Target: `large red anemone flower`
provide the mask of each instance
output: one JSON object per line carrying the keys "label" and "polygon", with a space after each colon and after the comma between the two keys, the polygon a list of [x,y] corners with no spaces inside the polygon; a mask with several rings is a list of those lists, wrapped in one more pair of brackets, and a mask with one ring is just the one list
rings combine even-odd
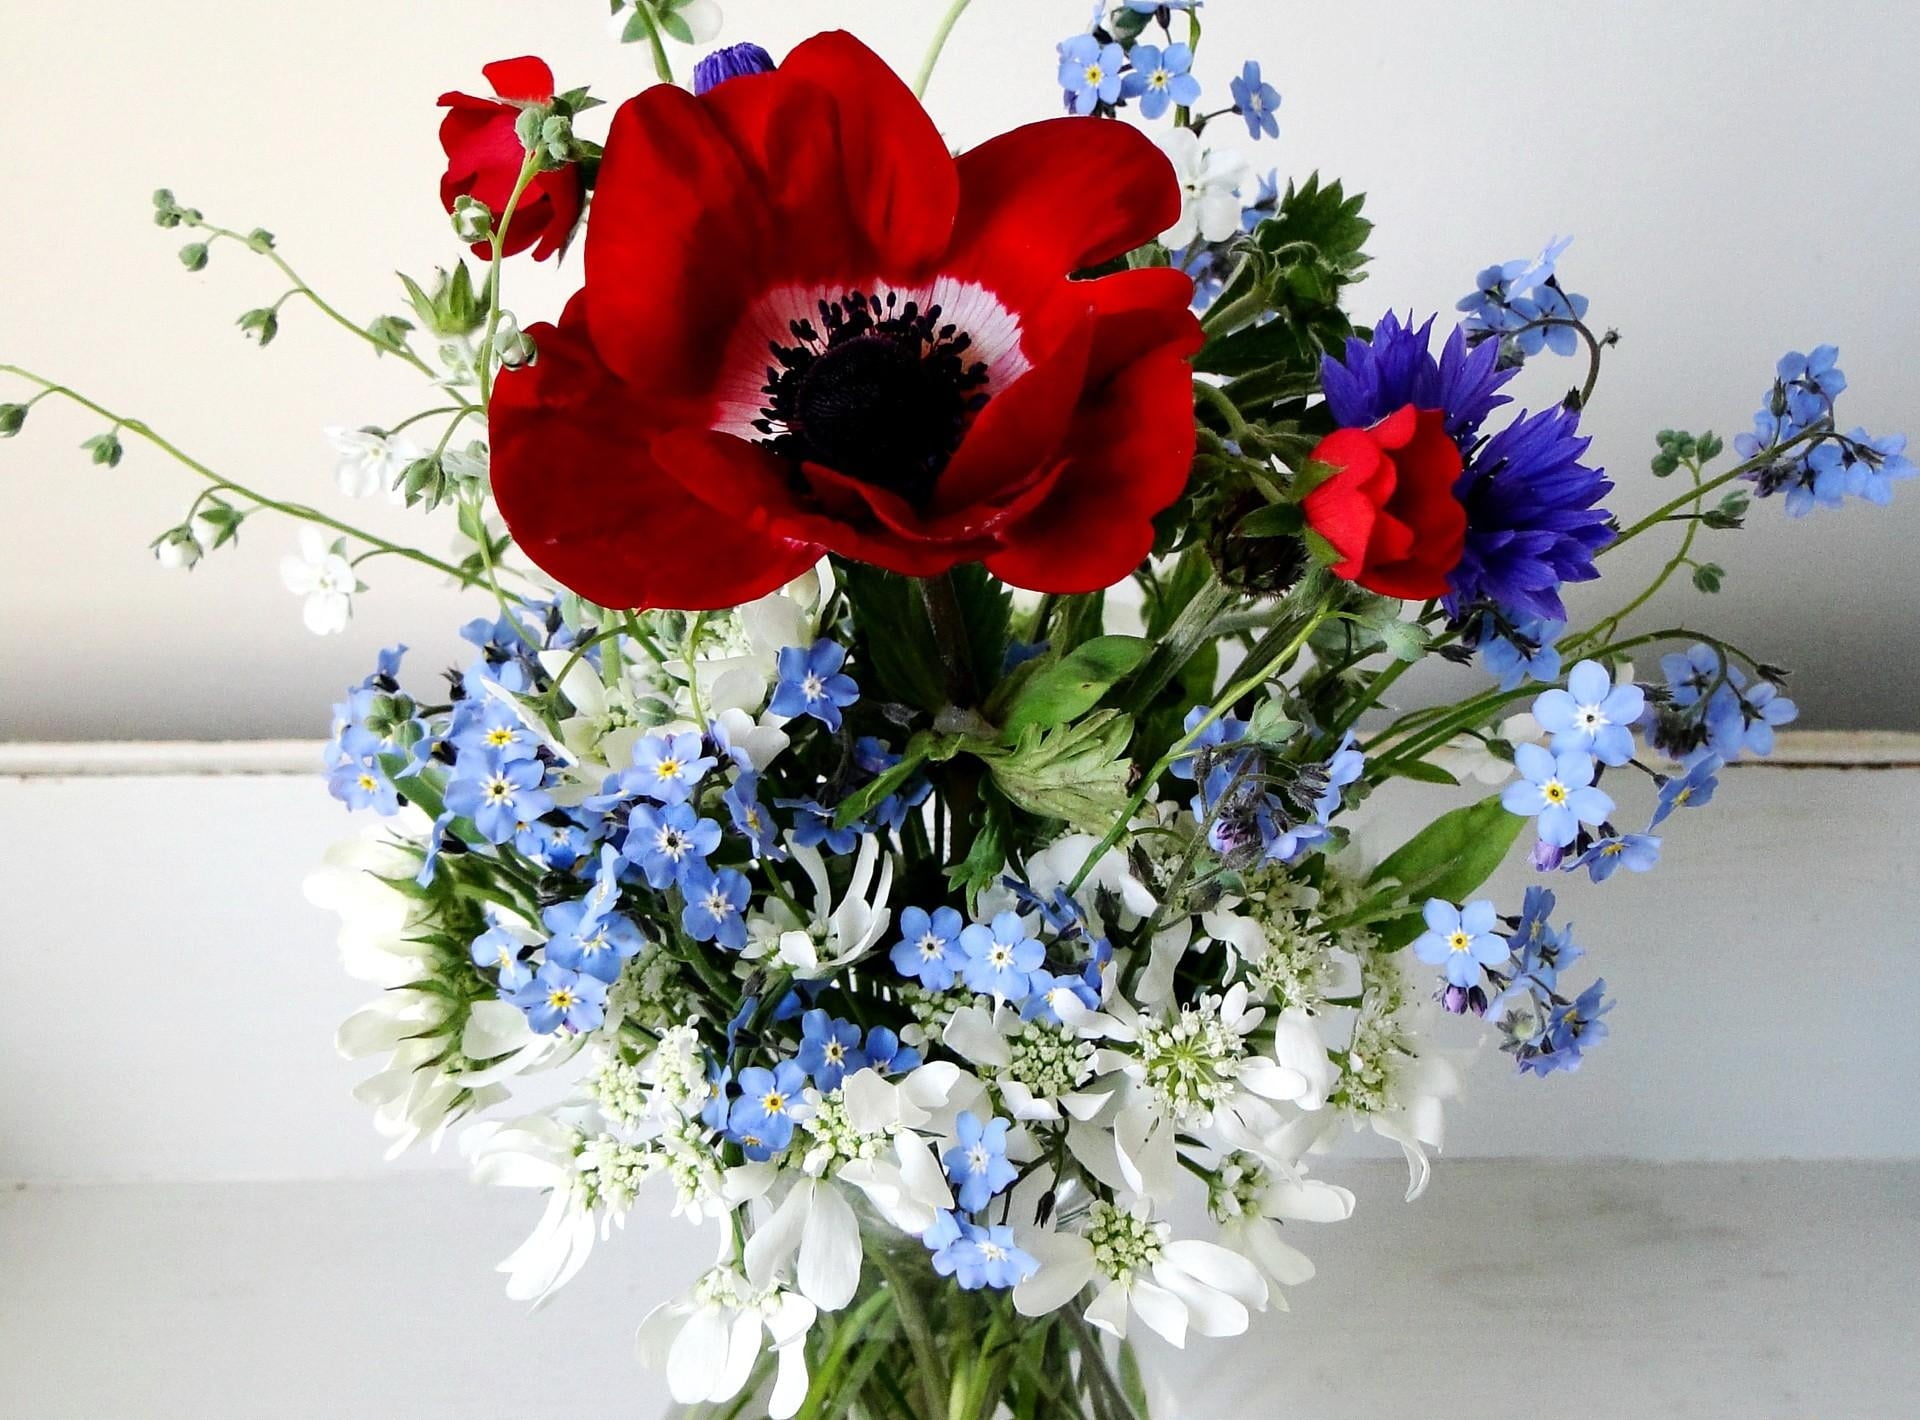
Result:
{"label": "large red anemone flower", "polygon": [[1177,219],[1181,195],[1168,162],[1144,135],[1120,122],[1069,117],[1019,128],[954,158],[908,88],[857,39],[835,32],[803,42],[776,72],[732,78],[699,97],[664,85],[626,103],[612,122],[585,243],[586,282],[556,325],[533,326],[537,362],[502,375],[492,404],[492,478],[500,509],[519,543],[546,572],[593,601],[617,607],[714,608],[756,598],[801,573],[826,550],[915,576],[978,560],[1011,584],[1042,591],[1083,592],[1120,580],[1150,551],[1153,520],[1185,487],[1194,446],[1189,358],[1200,342],[1188,277],[1163,267],[1073,281],[1070,276],[1145,244]]}

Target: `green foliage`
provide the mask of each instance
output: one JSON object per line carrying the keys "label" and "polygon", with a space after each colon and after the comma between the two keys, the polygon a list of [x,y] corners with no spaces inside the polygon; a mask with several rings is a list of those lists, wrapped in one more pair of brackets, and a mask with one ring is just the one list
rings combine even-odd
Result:
{"label": "green foliage", "polygon": [[1144,638],[1111,635],[1092,638],[1063,656],[1053,653],[1035,663],[1038,668],[1026,677],[1003,713],[1003,737],[1011,744],[1029,727],[1058,725],[1096,706],[1115,683],[1132,671],[1145,657],[1153,644]]}
{"label": "green foliage", "polygon": [[1464,902],[1500,865],[1528,820],[1505,809],[1497,795],[1442,815],[1379,864],[1369,879],[1370,885],[1393,890],[1392,900],[1406,900],[1413,908],[1378,927],[1383,946],[1394,948],[1412,940],[1420,930],[1419,908],[1431,897],[1455,903]]}
{"label": "green foliage", "polygon": [[[947,706],[950,698],[946,671],[923,594],[915,580],[850,560],[835,559],[837,578],[852,610],[856,650],[866,686],[882,700],[935,714]],[[988,689],[1005,657],[1011,611],[1011,594],[976,564],[948,573],[966,638],[966,650],[978,691]]]}
{"label": "green foliage", "polygon": [[1715,594],[1721,590],[1726,570],[1717,563],[1708,562],[1695,565],[1692,574],[1693,585],[1702,593]]}
{"label": "green foliage", "polygon": [[997,786],[1014,805],[1043,817],[1062,820],[1075,827],[1101,831],[1125,810],[1132,767],[1126,752],[1133,728],[1131,716],[1103,709],[1076,723],[1051,727],[1027,726],[1013,747],[978,748]]}
{"label": "green foliage", "polygon": [[1716,529],[1737,529],[1743,526],[1751,505],[1750,495],[1743,489],[1736,489],[1726,493],[1715,507],[1699,514],[1700,521],[1706,527]]}
{"label": "green foliage", "polygon": [[391,352],[404,352],[407,348],[407,336],[414,328],[411,323],[398,316],[384,315],[377,317],[368,324],[366,333],[379,349],[378,353]]}
{"label": "green foliage", "polygon": [[1710,431],[1696,436],[1686,431],[1663,429],[1656,436],[1657,451],[1649,465],[1655,477],[1668,477],[1684,466],[1700,467],[1717,457],[1724,449],[1724,441]]}
{"label": "green foliage", "polygon": [[1354,327],[1340,308],[1343,290],[1360,279],[1372,223],[1362,215],[1363,195],[1348,196],[1338,181],[1322,185],[1317,172],[1299,186],[1290,184],[1273,216],[1260,223],[1242,249],[1243,260],[1203,322],[1211,337],[1194,362],[1198,371],[1230,377],[1226,392],[1243,410],[1301,401],[1318,389],[1317,367],[1322,353],[1337,348]]}

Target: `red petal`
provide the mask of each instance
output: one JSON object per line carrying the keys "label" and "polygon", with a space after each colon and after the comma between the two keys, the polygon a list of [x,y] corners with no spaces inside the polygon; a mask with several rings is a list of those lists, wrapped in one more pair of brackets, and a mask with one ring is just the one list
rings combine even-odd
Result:
{"label": "red petal", "polygon": [[1340,553],[1343,560],[1332,569],[1336,576],[1351,579],[1362,568],[1384,494],[1374,495],[1386,459],[1367,430],[1341,429],[1323,439],[1310,456],[1312,460],[1342,470],[1314,488],[1302,503],[1307,523]]}
{"label": "red petal", "polygon": [[1103,262],[1149,242],[1179,218],[1182,197],[1171,164],[1145,135],[1125,123],[1089,118],[1063,118],[1022,126],[988,141],[958,158],[960,204],[947,271],[981,281],[1015,309],[1024,308],[1062,276]]}
{"label": "red petal", "polygon": [[[595,344],[606,363],[627,379],[661,394],[699,395],[711,385],[721,352],[743,308],[764,289],[777,236],[758,174],[749,167],[715,117],[715,108],[671,85],[657,85],[622,106],[614,118],[599,175],[585,250],[586,285],[594,293],[589,317]],[[719,86],[714,96],[762,82],[749,77]]]}
{"label": "red petal", "polygon": [[1095,324],[1084,308],[1058,349],[1037,361],[1034,367],[989,401],[970,427],[952,461],[937,482],[933,501],[937,509],[951,513],[990,500],[1003,499],[1027,486],[1054,460],[1071,424],[1087,375]]}
{"label": "red petal", "polygon": [[493,62],[482,67],[482,72],[500,98],[530,103],[547,103],[555,97],[554,79],[550,67],[541,59],[530,55],[517,58]]}
{"label": "red petal", "polygon": [[819,556],[816,548],[769,536],[693,497],[648,456],[645,424],[635,426],[632,394],[599,362],[580,328],[577,308],[562,328],[543,324],[529,330],[540,356],[533,365],[501,374],[490,415],[492,485],[502,515],[528,557],[562,584],[603,605],[618,608],[714,609],[761,597],[807,569]]}
{"label": "red petal", "polygon": [[[838,159],[852,214],[879,259],[881,272],[899,284],[929,276],[951,240],[961,186],[950,150],[916,96],[873,51],[851,35],[840,31],[817,35],[794,48],[776,73],[779,81],[815,84],[831,96],[837,109]],[[798,141],[824,146],[820,132],[793,135]],[[714,92],[719,96],[734,87],[727,84]]]}
{"label": "red petal", "polygon": [[1172,345],[1138,358],[1079,408],[1068,444],[1067,462],[1052,496],[1005,537],[1006,550],[986,561],[991,572],[1014,585],[1041,592],[1078,593],[1109,586],[1129,574],[1148,555],[1154,540],[1153,518],[1181,494],[1190,472],[1195,442],[1190,367],[1183,351]]}

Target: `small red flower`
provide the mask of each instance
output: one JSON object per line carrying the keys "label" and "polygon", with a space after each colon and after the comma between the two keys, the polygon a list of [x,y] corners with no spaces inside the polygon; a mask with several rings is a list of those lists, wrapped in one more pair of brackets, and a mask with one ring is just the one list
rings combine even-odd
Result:
{"label": "small red flower", "polygon": [[1463,467],[1460,449],[1446,431],[1444,414],[1407,405],[1368,428],[1341,428],[1321,441],[1310,458],[1340,471],[1310,491],[1303,505],[1307,523],[1330,542],[1343,559],[1332,568],[1335,575],[1381,594],[1406,599],[1438,598],[1448,591],[1447,576],[1461,560],[1467,524],[1466,511],[1453,492]]}
{"label": "small red flower", "polygon": [[[458,197],[470,196],[486,205],[497,219],[506,207],[525,161],[525,150],[515,128],[524,106],[546,104],[554,98],[554,80],[548,64],[533,56],[489,63],[482,70],[499,99],[485,99],[457,92],[444,93],[437,102],[449,110],[438,134],[449,163],[440,185],[441,201],[450,213]],[[508,227],[505,254],[514,255],[533,246],[535,259],[544,259],[560,251],[578,220],[583,204],[583,181],[577,164],[534,175],[523,193]],[[472,250],[483,259],[492,256],[489,243],[475,243]]]}
{"label": "small red flower", "polygon": [[852,36],[832,32],[802,43],[776,72],[732,78],[699,97],[661,85],[625,104],[611,125],[586,243],[586,282],[557,325],[531,328],[538,361],[502,375],[492,410],[494,492],[517,541],[545,571],[592,600],[619,607],[713,608],[755,598],[791,579],[827,550],[916,576],[975,560],[1019,587],[1085,592],[1125,577],[1152,547],[1152,519],[1184,489],[1194,444],[1189,357],[1200,344],[1188,277],[1163,267],[1074,281],[1071,275],[1145,244],[1177,218],[1181,199],[1171,167],[1145,135],[1119,122],[1065,118],[1018,128],[955,159],[906,85]]}

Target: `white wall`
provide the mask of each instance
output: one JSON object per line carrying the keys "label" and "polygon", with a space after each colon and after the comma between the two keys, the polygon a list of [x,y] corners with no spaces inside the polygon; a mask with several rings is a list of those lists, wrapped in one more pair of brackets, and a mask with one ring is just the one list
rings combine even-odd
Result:
{"label": "white wall", "polygon": [[[1319,168],[1369,192],[1377,260],[1359,310],[1447,308],[1485,262],[1528,253],[1552,232],[1576,233],[1567,276],[1624,335],[1591,418],[1599,456],[1626,480],[1616,505],[1631,518],[1663,491],[1639,471],[1661,425],[1742,427],[1782,349],[1838,341],[1852,382],[1847,416],[1878,430],[1920,424],[1920,367],[1911,358],[1920,271],[1909,255],[1920,220],[1920,123],[1911,88],[1920,6],[1763,0],[1317,4],[1212,0],[1200,69],[1215,95],[1243,55],[1258,54],[1285,95],[1282,138],[1255,155],[1293,175]],[[244,345],[231,320],[281,291],[262,264],[230,249],[191,279],[174,261],[180,236],[150,226],[147,194],[161,183],[233,226],[267,225],[298,268],[358,317],[394,307],[393,267],[421,272],[454,253],[435,199],[437,93],[478,84],[481,62],[532,50],[616,100],[646,80],[644,55],[607,39],[601,0],[351,0],[276,6],[249,0],[95,0],[95,4],[9,5],[0,17],[0,182],[11,197],[0,245],[0,358],[43,368],[163,427],[233,477],[338,509],[320,426],[393,421],[419,406],[414,381],[297,309],[266,353]],[[185,507],[186,481],[144,453],[114,472],[90,470],[74,447],[98,422],[42,407],[21,439],[0,449],[0,598],[17,611],[0,700],[0,738],[312,735],[339,686],[360,674],[376,646],[403,639],[443,660],[461,614],[429,579],[382,566],[348,636],[315,645],[273,573],[291,533],[265,520],[192,579],[158,571],[142,548]],[[1920,623],[1907,609],[1920,488],[1908,487],[1890,514],[1859,507],[1790,525],[1768,507],[1745,536],[1723,539],[1730,591],[1709,609],[1728,632],[1804,672],[1794,691],[1817,724],[1920,727]],[[929,100],[957,145],[1055,109],[1050,44],[1085,21],[1086,0],[976,0]],[[842,22],[910,68],[940,7],[934,0],[726,0],[730,33],[783,49],[809,31]],[[536,273],[510,297],[529,316],[553,308],[578,268]],[[388,531],[419,525],[370,505],[351,512]],[[1557,395],[1565,366],[1527,387],[1536,402]],[[1688,609],[1690,593],[1674,593],[1654,614]]]}
{"label": "white wall", "polygon": [[[332,1028],[372,993],[340,972],[332,920],[301,900],[300,879],[349,822],[312,773],[207,775],[133,772],[73,773],[103,766],[99,755],[65,755],[58,774],[20,774],[26,755],[0,756],[0,868],[9,915],[0,950],[10,1001],[0,1046],[0,1177],[50,1181],[332,1178],[382,1172],[381,1142],[348,1090],[367,1070],[334,1057]],[[1920,946],[1920,880],[1905,827],[1920,817],[1920,741],[1910,738],[1839,754],[1819,742],[1784,746],[1781,765],[1732,771],[1709,809],[1672,822],[1659,871],[1594,886],[1567,876],[1553,883],[1590,961],[1619,999],[1612,1036],[1577,1076],[1519,1080],[1488,1045],[1450,1117],[1450,1155],[1669,1160],[1920,1157],[1920,1117],[1910,1105],[1920,1073],[1920,1043],[1901,1004]],[[1378,807],[1368,841],[1391,847],[1434,808],[1436,791],[1412,787]],[[1516,905],[1530,872],[1516,861],[1490,887],[1500,903]],[[311,747],[241,758],[253,768],[306,763]],[[235,762],[218,748],[175,758],[175,767]],[[1470,1046],[1481,1032],[1463,1021],[1453,1043]]]}

